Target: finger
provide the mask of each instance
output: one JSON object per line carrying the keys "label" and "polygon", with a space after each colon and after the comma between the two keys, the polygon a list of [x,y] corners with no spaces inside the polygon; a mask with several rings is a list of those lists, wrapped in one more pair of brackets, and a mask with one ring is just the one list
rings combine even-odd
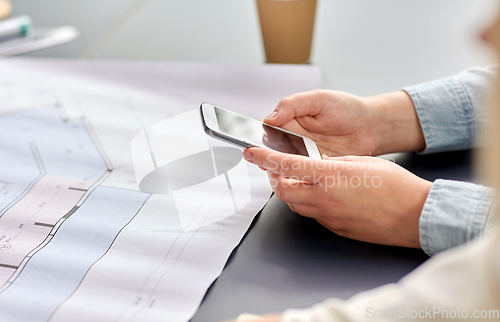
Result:
{"label": "finger", "polygon": [[292,95],[284,98],[280,101],[273,112],[268,117],[264,118],[264,122],[275,126],[282,126],[293,120],[295,118],[307,116],[315,116],[329,100],[329,96],[326,91],[315,90],[306,92],[298,93]]}
{"label": "finger", "polygon": [[259,166],[260,169],[267,172],[269,170],[263,167]]}
{"label": "finger", "polygon": [[268,177],[272,188],[277,198],[287,203],[299,204],[312,205],[315,203],[315,199],[318,197],[318,192],[315,186],[312,184],[293,179],[285,178],[277,174],[272,172],[268,172]]}
{"label": "finger", "polygon": [[267,169],[284,177],[290,178],[292,177],[297,178],[297,180],[314,183],[320,181],[326,173],[325,169],[335,167],[337,162],[343,162],[341,161],[326,161],[313,159],[304,156],[281,153],[276,151],[260,148],[249,148],[244,151],[244,158],[248,161],[259,166]]}
{"label": "finger", "polygon": [[333,157],[325,155],[321,156],[324,160],[337,161],[356,162],[363,162],[367,160],[365,156],[350,156],[352,155],[344,156],[339,156]]}

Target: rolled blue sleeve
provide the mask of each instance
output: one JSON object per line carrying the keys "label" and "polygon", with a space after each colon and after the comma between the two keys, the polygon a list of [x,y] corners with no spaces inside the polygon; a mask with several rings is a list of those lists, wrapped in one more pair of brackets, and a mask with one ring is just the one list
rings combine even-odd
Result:
{"label": "rolled blue sleeve", "polygon": [[403,88],[410,96],[416,109],[424,135],[426,147],[421,153],[429,153],[468,149],[473,147],[477,144],[480,131],[486,120],[485,114],[482,107],[486,102],[488,90],[497,70],[495,65],[482,68],[472,68],[464,71],[454,76]]}
{"label": "rolled blue sleeve", "polygon": [[419,220],[420,232],[420,240],[422,248],[428,255],[433,255],[443,250],[457,246],[471,240],[481,234],[485,230],[495,197],[495,190],[476,184],[464,182],[445,180],[436,180],[433,184],[425,203]]}

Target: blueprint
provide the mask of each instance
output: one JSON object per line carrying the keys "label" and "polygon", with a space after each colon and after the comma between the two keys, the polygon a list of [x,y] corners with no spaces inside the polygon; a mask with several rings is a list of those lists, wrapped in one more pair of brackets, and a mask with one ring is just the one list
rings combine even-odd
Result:
{"label": "blueprint", "polygon": [[280,98],[293,93],[320,87],[320,73],[316,67],[163,62],[128,62],[11,59],[0,61],[0,222],[0,321],[188,321],[195,313],[209,287],[220,274],[230,254],[241,240],[255,216],[266,203],[271,193],[266,174],[242,159],[242,149],[209,138],[203,131],[197,106],[203,101],[208,101],[254,118],[262,118],[272,110]]}

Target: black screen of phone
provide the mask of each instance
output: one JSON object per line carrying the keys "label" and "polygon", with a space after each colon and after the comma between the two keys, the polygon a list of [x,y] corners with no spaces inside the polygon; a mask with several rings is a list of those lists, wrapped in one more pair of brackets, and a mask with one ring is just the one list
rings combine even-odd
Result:
{"label": "black screen of phone", "polygon": [[307,150],[302,137],[295,135],[273,128],[262,123],[235,113],[220,109],[216,107],[215,111],[220,131],[237,139],[242,140],[256,146],[267,147],[280,152],[303,155],[308,156]]}

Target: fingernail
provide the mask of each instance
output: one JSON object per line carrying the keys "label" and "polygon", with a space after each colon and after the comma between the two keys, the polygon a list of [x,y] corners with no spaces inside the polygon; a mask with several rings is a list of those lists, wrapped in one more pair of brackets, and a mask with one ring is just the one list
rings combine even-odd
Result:
{"label": "fingernail", "polygon": [[278,111],[274,110],[276,111],[273,111],[270,115],[265,118],[267,119],[273,119],[278,115]]}
{"label": "fingernail", "polygon": [[253,162],[254,158],[254,154],[250,151],[249,150],[245,150],[243,154],[244,158],[249,162]]}

